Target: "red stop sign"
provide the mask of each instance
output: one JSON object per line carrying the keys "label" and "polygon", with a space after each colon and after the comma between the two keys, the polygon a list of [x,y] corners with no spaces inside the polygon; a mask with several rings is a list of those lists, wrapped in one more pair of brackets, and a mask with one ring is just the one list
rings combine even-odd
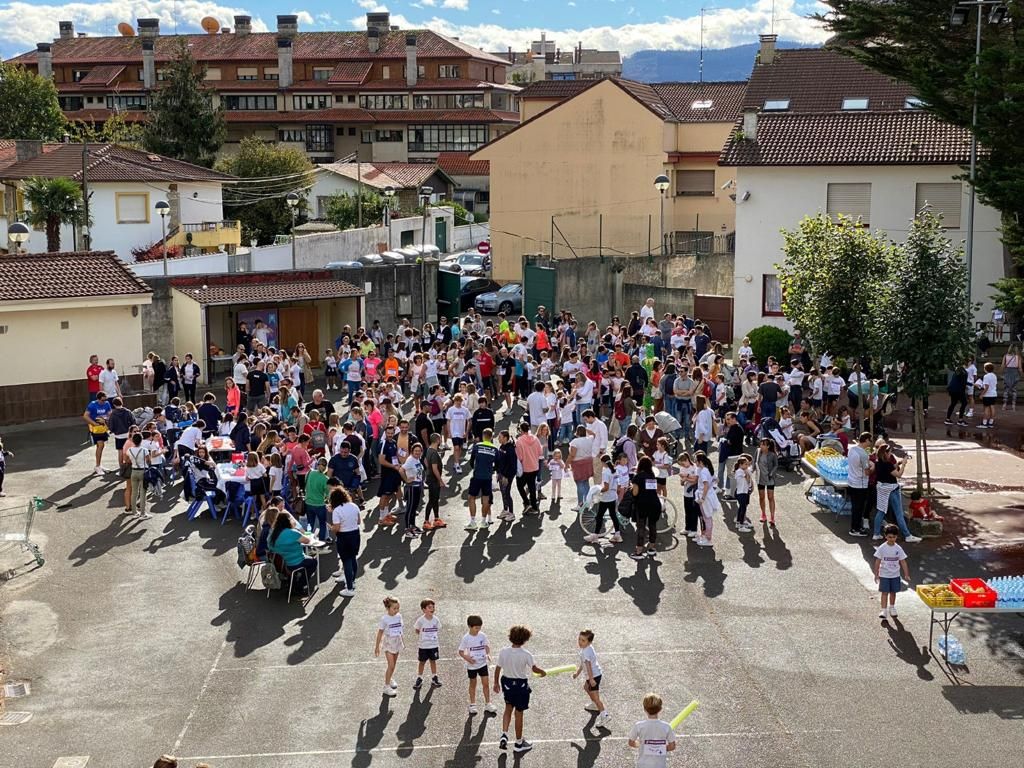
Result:
{"label": "red stop sign", "polygon": [[489,253],[491,249],[489,242],[483,241],[478,244],[478,252],[485,255]]}

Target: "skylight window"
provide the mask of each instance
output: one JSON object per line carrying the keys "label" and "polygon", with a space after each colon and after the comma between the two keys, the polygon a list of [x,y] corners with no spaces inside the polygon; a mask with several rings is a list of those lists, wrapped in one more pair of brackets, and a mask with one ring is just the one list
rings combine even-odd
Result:
{"label": "skylight window", "polygon": [[712,108],[713,102],[712,100],[695,100],[691,105],[691,110],[707,110]]}
{"label": "skylight window", "polygon": [[764,103],[764,111],[784,111],[789,109],[790,103],[790,99],[778,99],[776,100],[766,100]]}
{"label": "skylight window", "polygon": [[905,99],[904,108],[909,110],[920,109],[925,106],[925,102],[921,98],[914,96],[910,96]]}
{"label": "skylight window", "polygon": [[844,98],[842,104],[842,110],[864,110],[868,109],[869,99],[861,97],[855,97],[853,98]]}

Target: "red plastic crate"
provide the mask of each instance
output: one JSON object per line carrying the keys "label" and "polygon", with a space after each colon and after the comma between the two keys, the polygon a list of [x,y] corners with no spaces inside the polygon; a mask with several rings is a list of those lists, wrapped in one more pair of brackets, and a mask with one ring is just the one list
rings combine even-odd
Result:
{"label": "red plastic crate", "polygon": [[[953,592],[962,596],[964,607],[988,608],[995,607],[997,594],[985,584],[983,580],[975,578],[962,578],[950,580],[950,587]],[[965,586],[983,590],[983,592],[973,592],[964,590]]]}

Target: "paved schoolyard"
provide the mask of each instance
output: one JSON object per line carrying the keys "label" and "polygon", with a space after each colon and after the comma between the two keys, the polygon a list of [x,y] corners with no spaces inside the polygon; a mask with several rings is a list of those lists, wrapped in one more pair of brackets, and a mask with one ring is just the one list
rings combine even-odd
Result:
{"label": "paved schoolyard", "polygon": [[[409,545],[385,529],[366,535],[357,598],[344,601],[331,581],[306,606],[244,590],[234,558],[238,522],[184,521],[184,504],[158,504],[154,519],[142,523],[122,518],[119,485],[88,476],[92,464],[78,430],[44,425],[5,433],[5,443],[19,454],[9,465],[7,508],[35,493],[73,502],[71,509],[41,513],[36,521],[48,562],[0,586],[0,618],[10,676],[32,681],[31,696],[7,701],[8,710],[32,712],[29,723],[0,729],[1,768],[49,768],[62,756],[89,756],[88,768],[141,768],[165,751],[220,767],[273,768],[518,765],[553,767],[629,765],[625,735],[649,689],[665,697],[669,718],[695,697],[702,705],[683,727],[673,766],[1016,766],[1024,749],[1024,620],[1014,615],[960,624],[955,631],[965,644],[970,668],[950,675],[927,653],[928,615],[914,597],[901,598],[900,626],[881,628],[868,566],[870,544],[840,535],[844,528],[806,502],[797,483],[779,490],[780,524],[776,535],[760,530],[742,540],[719,524],[714,550],[666,539],[658,559],[637,565],[620,549],[597,553],[582,541],[567,505],[532,521],[469,535],[456,525]],[[596,728],[576,682],[565,676],[536,681],[526,730],[536,749],[523,757],[498,751],[499,726],[492,717],[465,715],[465,675],[454,654],[466,613],[481,613],[495,654],[511,623],[526,622],[535,630],[530,646],[542,667],[572,663],[577,630],[590,626],[605,670],[605,694],[613,717],[608,729]],[[399,596],[408,627],[423,596],[435,598],[442,621],[442,689],[413,694],[414,652],[402,655],[395,700],[381,697],[383,663],[371,656],[381,597]],[[913,578],[984,573],[978,552],[952,538],[910,547]],[[453,492],[445,509],[451,523],[461,522],[466,502]],[[18,553],[0,553],[5,564]]]}

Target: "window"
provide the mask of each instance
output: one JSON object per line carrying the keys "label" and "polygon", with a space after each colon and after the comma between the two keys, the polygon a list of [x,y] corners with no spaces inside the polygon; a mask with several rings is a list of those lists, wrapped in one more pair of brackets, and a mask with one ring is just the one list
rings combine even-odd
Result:
{"label": "window", "polygon": [[378,94],[376,95],[362,95],[359,97],[360,101],[360,106],[365,109],[374,110],[408,109],[408,97],[403,94]]}
{"label": "window", "polygon": [[117,223],[149,223],[149,194],[144,192],[136,193],[123,193],[117,192],[115,196]]}
{"label": "window", "polygon": [[790,103],[790,99],[779,99],[775,100],[765,100],[763,109],[766,111],[784,111],[789,109]]}
{"label": "window", "polygon": [[827,188],[827,212],[834,220],[840,214],[848,216],[855,220],[860,219],[862,226],[869,226],[870,218],[871,183],[828,183]]}
{"label": "window", "polygon": [[334,145],[333,140],[333,131],[331,126],[318,124],[306,125],[306,150],[312,152],[324,152],[332,150]]}
{"label": "window", "polygon": [[332,68],[313,67],[313,80],[318,81],[325,81],[329,79],[333,71]]}
{"label": "window", "polygon": [[714,233],[709,231],[676,231],[674,239],[674,253],[685,255],[707,255],[712,253],[714,249]]}
{"label": "window", "polygon": [[352,137],[356,136],[356,129],[354,126],[350,126],[349,128],[348,126],[348,136]]}
{"label": "window", "polygon": [[713,100],[699,100],[692,102],[691,107],[692,110],[708,110],[712,108],[713,104]]}
{"label": "window", "polygon": [[221,70],[218,68],[207,68],[205,75],[205,80],[212,81],[217,81],[221,80]]}
{"label": "window", "polygon": [[676,174],[676,196],[715,196],[715,170],[678,170]]}
{"label": "window", "polygon": [[58,101],[60,108],[64,111],[72,111],[84,109],[84,100],[82,96],[58,96]]}
{"label": "window", "polygon": [[276,67],[265,67],[263,71],[263,79],[269,81],[275,81],[279,80],[279,69]]}
{"label": "window", "polygon": [[106,105],[107,109],[119,111],[134,111],[147,109],[148,105],[148,97],[144,95],[108,95],[106,98]]}
{"label": "window", "polygon": [[458,65],[439,65],[439,78],[444,79],[458,79],[460,76],[460,69]]}
{"label": "window", "polygon": [[376,142],[399,142],[403,141],[403,130],[376,130],[374,140]]}
{"label": "window", "polygon": [[413,109],[447,109],[484,108],[484,94],[418,94],[413,97]]}
{"label": "window", "polygon": [[576,74],[572,72],[568,72],[562,73],[555,72],[550,75],[551,80],[563,81],[567,81],[576,80]]}
{"label": "window", "polygon": [[[418,78],[425,78],[426,74],[426,68],[422,65],[417,65],[417,74]],[[402,76],[404,79],[407,75],[407,68],[404,64],[402,67]]]}
{"label": "window", "polygon": [[475,150],[488,141],[488,126],[471,124],[449,124],[445,125],[408,125],[408,150],[414,152],[462,151]]}
{"label": "window", "polygon": [[258,67],[239,67],[237,70],[237,79],[240,81],[254,81],[258,79]]}
{"label": "window", "polygon": [[273,111],[277,109],[277,100],[275,95],[228,95],[221,97],[224,108],[229,111],[251,110],[256,111]]}
{"label": "window", "polygon": [[347,99],[348,103],[355,103],[356,101],[356,96],[353,94],[348,94]]}
{"label": "window", "polygon": [[301,110],[324,109],[328,107],[330,102],[330,96],[326,95],[293,95],[293,108],[297,110]]}
{"label": "window", "polygon": [[919,109],[923,108],[926,104],[923,100],[915,96],[910,96],[905,99],[904,108],[910,110]]}
{"label": "window", "polygon": [[74,82],[79,82],[87,76],[90,70],[72,70],[72,77]]}
{"label": "window", "polygon": [[920,213],[925,205],[929,205],[933,213],[942,217],[942,224],[943,228],[958,229],[961,225],[962,199],[963,195],[961,182],[949,182],[947,183],[916,183],[915,213]]}
{"label": "window", "polygon": [[781,284],[777,275],[768,274],[764,274],[762,285],[762,316],[783,316],[782,305],[782,291]]}
{"label": "window", "polygon": [[361,143],[366,144],[372,144],[374,136],[374,131],[370,130],[361,130]]}
{"label": "window", "polygon": [[861,97],[857,97],[853,98],[844,98],[842,102],[842,109],[847,111],[852,110],[868,110],[869,100],[870,99]]}
{"label": "window", "polygon": [[278,132],[278,140],[282,142],[305,142],[306,138],[305,130],[297,128],[289,128],[287,129],[280,129]]}
{"label": "window", "polygon": [[390,70],[390,66],[384,65],[382,68],[382,79],[386,80],[391,79]]}
{"label": "window", "polygon": [[162,69],[158,69],[156,73],[156,79],[161,82],[166,81],[167,77],[167,70]]}

